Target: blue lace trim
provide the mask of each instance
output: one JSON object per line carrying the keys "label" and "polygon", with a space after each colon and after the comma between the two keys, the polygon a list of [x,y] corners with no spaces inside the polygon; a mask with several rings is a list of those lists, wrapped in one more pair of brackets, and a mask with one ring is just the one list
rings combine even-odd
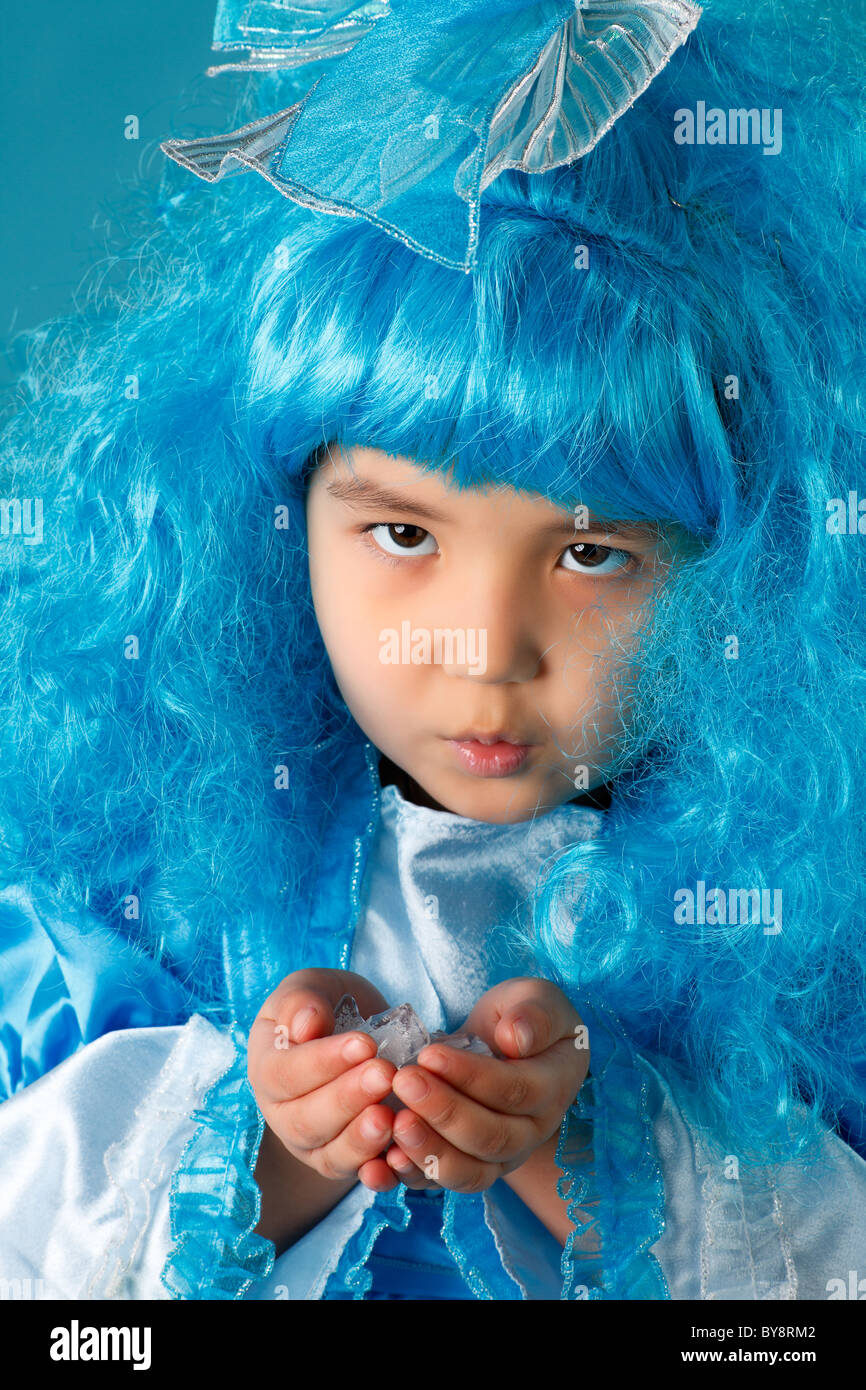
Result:
{"label": "blue lace trim", "polygon": [[[564,1173],[557,1186],[573,1226],[562,1254],[563,1299],[670,1299],[661,1266],[649,1250],[664,1231],[664,1187],[654,1149],[647,1082],[640,1074],[637,1056],[617,1028],[612,1049],[562,1121],[555,1163]],[[236,1022],[230,1025],[235,1054],[228,1068],[207,1091],[201,1109],[192,1113],[200,1125],[185,1148],[170,1188],[171,1234],[174,1242],[160,1279],[171,1296],[180,1299],[241,1299],[254,1282],[268,1278],[274,1266],[274,1243],[253,1233],[260,1218],[261,1196],[253,1175],[264,1124],[246,1075],[246,1041]],[[499,1301],[521,1299],[520,1287],[505,1269],[484,1216],[483,1197],[444,1192],[443,1239],[462,1276],[476,1298]],[[322,1297],[341,1289],[362,1300],[373,1282],[368,1262],[379,1233],[386,1225],[403,1231],[411,1220],[402,1184],[390,1193],[379,1193],[343,1250]]]}
{"label": "blue lace trim", "polygon": [[365,1210],[361,1224],[343,1248],[336,1268],[329,1278],[322,1295],[323,1300],[342,1293],[351,1293],[354,1300],[362,1300],[373,1283],[373,1274],[366,1266],[377,1238],[386,1225],[394,1229],[405,1230],[409,1223],[411,1214],[405,1200],[406,1186],[400,1184],[389,1192],[378,1193],[373,1203]]}
{"label": "blue lace trim", "polygon": [[442,1231],[443,1239],[458,1267],[463,1278],[478,1299],[515,1301],[523,1298],[524,1291],[505,1269],[494,1238],[485,1218],[483,1197],[445,1191],[445,1213]]}
{"label": "blue lace trim", "polygon": [[646,1080],[640,1074],[637,1055],[611,1014],[596,1004],[597,1016],[606,1036],[604,1049],[597,1048],[602,1036],[597,1028],[592,1031],[594,1060],[613,1040],[613,1048],[600,1064],[597,1075],[588,1076],[577,1099],[563,1119],[555,1160],[564,1173],[556,1187],[574,1227],[562,1251],[563,1299],[670,1300],[670,1291],[660,1265],[650,1248],[664,1233],[664,1184],[655,1149]]}
{"label": "blue lace trim", "polygon": [[228,1068],[210,1087],[199,1110],[192,1112],[199,1126],[185,1147],[170,1187],[170,1227],[174,1243],[161,1274],[161,1282],[172,1297],[177,1299],[226,1300],[242,1298],[251,1284],[270,1276],[275,1258],[274,1243],[253,1233],[261,1215],[261,1195],[253,1175],[265,1124],[248,1081],[246,1066],[246,1040],[236,1021],[229,1026],[236,1053]]}

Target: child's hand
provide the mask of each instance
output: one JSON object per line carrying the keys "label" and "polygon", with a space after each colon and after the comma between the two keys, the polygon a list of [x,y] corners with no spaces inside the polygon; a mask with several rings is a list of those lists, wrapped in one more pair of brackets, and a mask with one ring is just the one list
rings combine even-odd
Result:
{"label": "child's hand", "polygon": [[[393,1091],[408,1109],[398,1112],[393,1125],[394,1142],[385,1159],[409,1188],[438,1186],[470,1195],[489,1188],[497,1179],[519,1167],[555,1133],[583,1083],[590,1063],[581,1019],[564,994],[548,980],[517,978],[498,984],[480,998],[461,1031],[475,1033],[506,1057],[502,1060],[453,1049],[442,1043],[428,1045],[419,1055],[418,1064],[400,1069],[393,1080]],[[411,1089],[417,1079],[427,1085],[426,1094],[418,1098]],[[518,1037],[515,1024],[526,1024],[527,1035]]]}
{"label": "child's hand", "polygon": [[248,1076],[266,1123],[290,1153],[325,1178],[337,1179],[362,1175],[366,1186],[387,1191],[399,1181],[381,1155],[391,1136],[394,1110],[380,1103],[390,1092],[396,1068],[383,1058],[376,1059],[376,1042],[358,1031],[333,1036],[333,1007],[345,992],[354,996],[364,1017],[389,1007],[373,984],[355,973],[333,969],[308,969],[290,973],[266,1001],[249,1031]]}

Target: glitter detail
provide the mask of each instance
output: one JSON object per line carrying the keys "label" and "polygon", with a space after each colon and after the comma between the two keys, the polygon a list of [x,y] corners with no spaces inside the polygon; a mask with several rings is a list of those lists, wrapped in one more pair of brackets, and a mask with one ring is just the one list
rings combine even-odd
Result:
{"label": "glitter detail", "polygon": [[370,807],[370,818],[363,832],[355,837],[353,844],[353,864],[350,883],[350,897],[351,909],[346,938],[340,953],[339,964],[341,969],[348,970],[355,933],[361,912],[360,891],[369,843],[378,825],[381,799],[381,786],[378,769],[378,752],[369,740],[364,746],[365,760],[372,791]]}

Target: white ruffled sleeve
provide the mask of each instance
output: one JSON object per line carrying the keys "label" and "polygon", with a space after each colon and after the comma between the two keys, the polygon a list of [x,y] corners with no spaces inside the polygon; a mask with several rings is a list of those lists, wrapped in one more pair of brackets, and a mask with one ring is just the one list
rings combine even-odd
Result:
{"label": "white ruffled sleeve", "polygon": [[49,1299],[166,1299],[170,1295],[159,1279],[172,1244],[169,1203],[171,1179],[198,1124],[194,1114],[211,1086],[230,1065],[234,1052],[232,1037],[195,1014],[184,1025],[118,1030],[98,1038],[0,1105],[0,1155],[4,1179],[0,1187],[0,1270],[12,1295],[21,1279],[21,1296]]}

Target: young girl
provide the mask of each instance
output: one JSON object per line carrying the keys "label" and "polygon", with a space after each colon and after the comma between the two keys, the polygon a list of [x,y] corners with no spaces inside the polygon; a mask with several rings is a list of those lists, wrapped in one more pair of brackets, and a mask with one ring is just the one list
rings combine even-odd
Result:
{"label": "young girl", "polygon": [[[129,288],[84,319],[41,330],[6,437],[6,518],[44,516],[44,535],[7,525],[3,538],[2,1039],[0,1274],[18,1290],[59,1298],[827,1299],[862,1296],[866,1229],[863,883],[862,433],[855,90],[844,19],[772,6],[650,4],[393,3],[321,8],[220,4],[216,46],[251,46],[257,108],[231,136],[168,146],[192,170],[138,247]],[[408,1001],[429,1030],[474,1032],[493,1055],[433,1043],[398,1070],[362,1031],[334,1034],[334,1006],[349,993],[366,1016]]]}

